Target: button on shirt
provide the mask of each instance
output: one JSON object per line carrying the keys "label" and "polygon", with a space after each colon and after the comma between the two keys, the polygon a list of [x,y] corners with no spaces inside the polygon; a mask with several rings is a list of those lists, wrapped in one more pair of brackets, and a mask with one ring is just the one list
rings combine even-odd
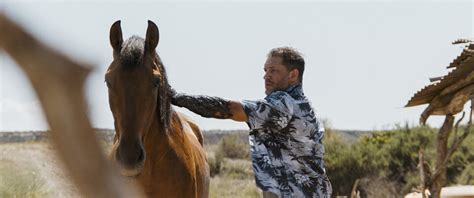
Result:
{"label": "button on shirt", "polygon": [[252,101],[248,100],[242,101],[242,105],[248,117],[248,124],[250,128],[249,140],[251,148],[251,153],[256,182],[257,186],[264,191],[268,191],[274,193],[280,197],[330,197],[332,190],[331,185],[325,173],[323,157],[324,155],[324,148],[322,142],[324,132],[324,128],[322,124],[315,114],[309,102],[303,93],[301,84],[289,87],[286,91],[274,91],[263,100]]}

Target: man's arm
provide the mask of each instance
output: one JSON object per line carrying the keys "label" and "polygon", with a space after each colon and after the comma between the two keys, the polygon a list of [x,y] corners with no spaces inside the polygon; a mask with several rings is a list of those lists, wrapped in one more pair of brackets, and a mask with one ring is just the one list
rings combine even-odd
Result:
{"label": "man's arm", "polygon": [[236,101],[230,101],[229,104],[229,108],[233,115],[231,118],[232,120],[242,122],[246,122],[248,121],[248,117],[244,110],[242,105],[240,102]]}
{"label": "man's arm", "polygon": [[195,113],[207,118],[230,119],[242,122],[247,122],[248,118],[242,107],[241,103],[237,101],[227,100],[222,98],[199,95],[189,95],[181,93],[177,93],[170,87],[170,94],[172,98],[172,104],[180,107],[184,107]]}

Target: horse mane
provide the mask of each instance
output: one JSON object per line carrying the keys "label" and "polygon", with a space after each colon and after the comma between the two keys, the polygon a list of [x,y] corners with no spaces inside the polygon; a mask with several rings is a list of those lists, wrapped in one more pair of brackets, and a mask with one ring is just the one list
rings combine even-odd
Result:
{"label": "horse mane", "polygon": [[[158,90],[159,94],[157,98],[157,115],[160,122],[160,129],[167,133],[172,122],[172,118],[175,113],[171,106],[171,100],[169,92],[169,87],[166,70],[158,54],[155,51],[155,57],[157,61],[157,68],[160,72],[161,76],[161,80]],[[141,62],[143,59],[145,47],[145,39],[134,35],[129,38],[122,44],[122,48],[120,52],[120,59],[122,66],[130,68],[134,66],[142,65]],[[175,122],[180,122],[178,118]]]}
{"label": "horse mane", "polygon": [[157,99],[158,109],[159,114],[158,115],[161,122],[161,130],[167,132],[170,127],[171,121],[173,115],[176,115],[174,111],[171,106],[171,98],[169,92],[169,84],[168,82],[166,70],[158,54],[155,53],[156,58],[158,62],[157,66],[161,74],[161,82],[159,88],[159,94]]}

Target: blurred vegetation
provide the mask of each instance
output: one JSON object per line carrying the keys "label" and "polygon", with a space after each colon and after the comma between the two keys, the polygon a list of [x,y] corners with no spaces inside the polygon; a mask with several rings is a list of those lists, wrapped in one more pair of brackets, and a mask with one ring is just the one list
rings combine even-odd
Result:
{"label": "blurred vegetation", "polygon": [[[419,185],[418,154],[419,148],[424,148],[425,158],[430,165],[430,167],[434,167],[436,150],[435,145],[435,140],[438,129],[427,127],[416,127],[412,128],[397,126],[394,130],[376,131],[361,137],[355,141],[347,141],[340,137],[338,133],[330,129],[326,130],[326,137],[324,141],[326,152],[325,158],[326,168],[334,189],[334,195],[349,195],[356,178],[372,182],[362,182],[359,186],[362,196],[367,196],[372,197],[374,190],[386,189],[385,193],[396,196],[400,196],[410,192]],[[474,142],[474,135],[470,135],[465,140],[461,147],[456,151],[448,165],[447,172],[447,186],[457,184],[466,184],[473,185],[474,149],[474,144],[468,142]],[[376,189],[369,183],[376,183]]]}
{"label": "blurred vegetation", "polygon": [[[349,195],[356,180],[360,179],[358,189],[363,197],[400,197],[410,192],[419,185],[418,152],[420,148],[424,148],[425,158],[432,169],[434,165],[436,155],[435,140],[438,130],[427,126],[410,128],[406,126],[396,125],[394,129],[380,131],[362,132],[356,137],[353,132],[348,133],[326,128],[324,143],[326,152],[325,159],[325,166],[333,187],[333,195],[340,195],[345,196]],[[248,134],[244,132],[233,133],[219,132],[212,143],[216,145],[213,150],[214,156],[209,155],[212,176],[220,181],[224,178],[231,179],[244,179],[253,183],[253,175],[248,155],[249,148],[247,140]],[[474,185],[474,137],[472,131],[470,135],[466,138],[461,146],[454,154],[448,165],[446,186],[458,184],[469,185]],[[244,164],[237,165],[232,162],[248,160],[247,168]],[[208,137],[213,135],[207,133]]]}
{"label": "blurred vegetation", "polygon": [[18,164],[10,161],[4,160],[0,160],[0,197],[33,197],[31,198],[40,197],[44,197],[48,196],[49,192],[45,184],[44,179],[40,176],[38,172],[30,167],[25,167],[25,164]]}
{"label": "blurred vegetation", "polygon": [[261,197],[261,192],[257,188],[255,184],[253,171],[249,155],[250,148],[248,142],[247,132],[242,131],[230,132],[207,133],[207,137],[209,137],[215,141],[210,141],[205,145],[207,152],[211,175],[210,192],[210,198],[230,197],[234,198],[243,197]]}
{"label": "blurred vegetation", "polygon": [[222,166],[224,158],[221,152],[217,152],[213,155],[215,156],[208,155],[208,162],[210,170],[210,176],[213,177],[216,175],[218,175],[221,171]]}
{"label": "blurred vegetation", "polygon": [[[221,136],[221,140],[217,142],[217,146],[218,147],[214,148],[213,156],[210,155],[210,152],[208,152],[208,162],[210,167],[211,177],[221,173],[222,169],[228,169],[231,167],[225,166],[224,168],[224,158],[233,159],[241,159],[250,160],[250,154],[249,150],[250,150],[249,146],[247,142],[244,138],[246,135],[246,133],[229,133]],[[234,175],[239,173],[239,169],[229,169],[234,172]]]}
{"label": "blurred vegetation", "polygon": [[[420,148],[424,148],[425,158],[432,168],[435,161],[435,139],[439,129],[427,127],[417,127],[395,126],[393,130],[373,131],[338,131],[327,127],[324,140],[325,150],[325,166],[333,187],[333,195],[348,196],[356,180],[359,179],[358,189],[363,197],[400,197],[419,185],[418,158],[418,152]],[[261,197],[261,191],[256,188],[249,154],[248,131],[216,131],[204,131],[205,147],[211,171],[210,197]],[[46,197],[52,194],[51,187],[32,169],[23,164],[19,165],[0,158],[0,197]],[[448,165],[446,186],[458,184],[469,185],[474,185],[474,134],[472,130],[461,146],[454,154]],[[105,151],[110,150],[111,145],[108,139],[100,142]]]}
{"label": "blurred vegetation", "polygon": [[234,134],[230,133],[222,138],[218,144],[218,147],[215,155],[217,156],[220,155],[226,158],[235,159],[250,159],[250,148],[248,142],[248,141],[242,139],[239,135],[240,134]]}
{"label": "blurred vegetation", "polygon": [[238,137],[238,141],[244,143],[248,143],[248,135],[249,131],[247,130],[205,130],[207,131],[203,131],[204,141],[205,147],[216,145],[225,137],[231,135]]}

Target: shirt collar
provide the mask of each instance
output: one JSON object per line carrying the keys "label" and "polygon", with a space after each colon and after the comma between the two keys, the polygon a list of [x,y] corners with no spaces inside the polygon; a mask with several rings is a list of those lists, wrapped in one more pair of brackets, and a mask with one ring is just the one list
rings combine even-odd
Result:
{"label": "shirt collar", "polygon": [[303,96],[304,96],[303,89],[302,90],[302,85],[303,84],[299,83],[298,84],[290,86],[291,87],[289,87],[284,91],[286,92],[292,96],[292,97],[297,98]]}

